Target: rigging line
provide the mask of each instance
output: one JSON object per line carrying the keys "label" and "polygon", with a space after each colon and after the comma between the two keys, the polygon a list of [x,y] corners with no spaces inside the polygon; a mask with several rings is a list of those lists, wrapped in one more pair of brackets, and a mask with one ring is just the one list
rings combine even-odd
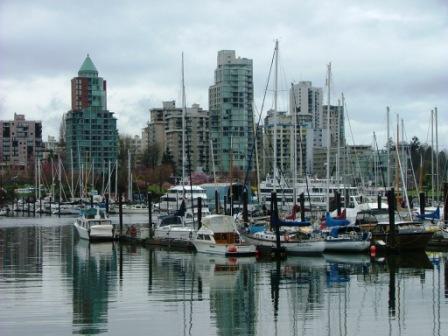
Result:
{"label": "rigging line", "polygon": [[[308,174],[304,173],[305,176],[306,190],[308,197],[310,212],[312,212],[312,205],[309,188],[308,179]],[[297,112],[295,107],[297,106],[297,99],[295,91],[292,84],[293,95],[294,103],[294,111],[292,111],[296,114]],[[301,135],[301,131],[300,133],[299,136],[299,144],[301,149],[303,149],[302,139]],[[296,201],[297,200],[294,200],[294,205]],[[303,158],[301,157],[300,159],[302,160]],[[295,118],[296,120],[298,119],[296,118]],[[295,155],[297,155],[296,152]],[[302,165],[303,167],[303,162]]]}
{"label": "rigging line", "polygon": [[[406,153],[408,156],[410,162],[412,174],[413,175],[414,185],[415,185],[417,190],[417,194],[419,194],[420,193],[416,177],[413,163],[411,153],[410,145],[410,141],[409,140],[409,145],[406,149]],[[408,139],[408,138],[405,127],[403,122],[403,128],[404,138],[406,138],[402,140]]]}
{"label": "rigging line", "polygon": [[257,123],[257,125],[255,133],[253,137],[252,146],[249,154],[247,167],[243,186],[247,189],[248,177],[251,170],[252,158],[255,150],[256,140],[257,140],[259,131],[259,127],[264,108],[265,102],[266,97],[270,81],[271,74],[275,56],[275,49],[272,56],[272,57],[267,80],[263,97],[260,111]]}
{"label": "rigging line", "polygon": [[350,134],[352,139],[353,145],[353,150],[355,158],[355,162],[358,173],[360,177],[361,183],[361,189],[364,190],[365,190],[365,186],[364,179],[361,172],[358,154],[356,149],[355,146],[355,139],[353,133],[350,119],[347,107],[347,103],[345,99],[344,102],[344,109],[346,113],[347,119],[349,126]]}

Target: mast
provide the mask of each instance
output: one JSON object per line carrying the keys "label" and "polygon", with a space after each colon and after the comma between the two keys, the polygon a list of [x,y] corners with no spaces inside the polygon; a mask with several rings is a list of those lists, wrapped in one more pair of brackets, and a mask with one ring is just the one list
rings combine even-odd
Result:
{"label": "mast", "polygon": [[439,194],[440,189],[439,176],[439,155],[438,136],[438,112],[437,107],[434,108],[435,126],[435,146],[436,160],[435,164],[436,182],[436,195],[437,199],[439,199],[440,193]]}
{"label": "mast", "polygon": [[404,161],[402,164],[404,167],[402,167],[403,169],[403,174],[404,178],[402,182],[404,187],[405,185],[407,189],[408,182],[407,179],[407,161],[406,157],[405,148],[406,143],[405,143],[404,124],[404,120],[405,119],[401,118],[401,137],[403,144],[403,146],[401,146],[401,151],[400,149],[401,155],[401,160]]}
{"label": "mast", "polygon": [[132,193],[133,195],[132,188],[132,182],[131,165],[131,154],[129,150],[128,151],[128,197],[129,201],[133,202],[133,198]]}
{"label": "mast", "polygon": [[81,175],[79,180],[80,186],[80,199],[82,199],[83,195],[83,177],[84,179],[83,172],[84,174],[83,170],[83,166],[85,165],[81,164]]}
{"label": "mast", "polygon": [[434,124],[434,110],[431,110],[431,186],[432,200],[433,203],[434,199],[434,194],[435,196],[434,189]]}
{"label": "mast", "polygon": [[185,170],[186,154],[185,143],[186,137],[185,133],[186,125],[186,100],[185,91],[184,70],[184,55],[182,51],[182,64],[181,68],[182,86],[182,186],[185,187]]}
{"label": "mast", "polygon": [[275,43],[275,58],[274,81],[274,110],[273,123],[274,128],[273,137],[274,137],[273,141],[274,151],[273,168],[274,180],[273,187],[274,193],[276,190],[276,181],[278,177],[277,156],[277,110],[278,88],[278,51],[279,53],[278,46],[278,41],[276,38]]}
{"label": "mast", "polygon": [[70,166],[71,172],[71,191],[72,201],[75,197],[74,190],[74,183],[73,166],[73,149],[70,150],[70,154],[71,168]]}
{"label": "mast", "polygon": [[40,201],[41,197],[41,162],[39,157],[38,159],[38,198]]}
{"label": "mast", "polygon": [[215,186],[215,191],[217,191],[217,185],[216,176],[215,165],[213,149],[212,143],[212,139],[210,137],[209,145],[210,143],[210,149],[212,164],[213,174],[213,178]]}
{"label": "mast", "polygon": [[59,191],[59,202],[61,202],[62,189],[62,185],[61,170],[61,159],[59,155],[58,157],[58,175]]}
{"label": "mast", "polygon": [[328,65],[327,82],[328,93],[327,100],[327,152],[326,165],[327,163],[326,170],[327,187],[326,200],[326,211],[329,212],[330,208],[330,203],[329,205],[330,199],[330,150],[331,146],[330,141],[330,108],[331,80],[331,61]]}
{"label": "mast", "polygon": [[390,145],[389,141],[390,137],[390,110],[389,106],[386,107],[387,117],[387,138],[386,142],[387,150],[387,187],[390,187],[391,183],[391,181],[390,176],[391,178],[390,171]]}
{"label": "mast", "polygon": [[118,159],[116,159],[115,164],[115,199],[117,202],[118,198]]}
{"label": "mast", "polygon": [[[293,147],[293,200],[293,209],[294,217],[292,218],[295,218],[295,207],[297,200],[297,146],[297,110],[295,106],[295,101],[294,99],[293,118]],[[295,92],[293,83],[291,83],[292,94],[293,94],[295,98]]]}
{"label": "mast", "polygon": [[92,166],[91,170],[92,168],[91,184],[91,195],[93,195],[93,190],[95,189],[94,184],[95,166],[94,168],[95,164],[95,158],[93,158],[92,161]]}
{"label": "mast", "polygon": [[400,171],[399,170],[399,149],[398,151],[399,145],[399,114],[397,114],[396,119],[397,123],[396,130],[396,146],[397,162],[396,167],[395,182],[397,193],[396,195],[398,199],[400,196],[399,176]]}
{"label": "mast", "polygon": [[341,102],[338,98],[337,118],[337,133],[336,131],[337,137],[337,141],[336,170],[336,181],[338,190],[340,190],[339,185],[340,187],[340,164],[339,166],[340,158],[340,144],[341,146],[340,140],[341,136],[340,129],[340,122],[341,106]]}
{"label": "mast", "polygon": [[257,132],[257,125],[254,123],[253,127],[254,131],[253,130],[254,136],[255,156],[256,168],[257,188],[257,203],[260,204],[260,172],[258,151],[257,140],[257,136],[256,138]]}
{"label": "mast", "polygon": [[111,193],[111,189],[112,191],[111,184],[111,163],[109,159],[108,164],[108,179],[107,186],[106,190],[107,188],[107,193],[108,193],[110,197]]}

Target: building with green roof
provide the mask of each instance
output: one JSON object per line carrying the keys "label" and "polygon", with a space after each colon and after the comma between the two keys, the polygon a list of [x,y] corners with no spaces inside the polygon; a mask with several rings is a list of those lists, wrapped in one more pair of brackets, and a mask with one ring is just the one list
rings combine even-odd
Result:
{"label": "building with green roof", "polygon": [[78,77],[71,79],[71,103],[72,109],[65,114],[65,133],[67,153],[66,154],[69,162],[73,169],[78,171],[83,167],[88,170],[92,167],[98,172],[107,170],[109,162],[113,165],[117,158],[118,139],[117,120],[112,112],[107,109],[107,88],[106,81],[102,77],[98,77],[98,71],[88,54],[78,72]]}

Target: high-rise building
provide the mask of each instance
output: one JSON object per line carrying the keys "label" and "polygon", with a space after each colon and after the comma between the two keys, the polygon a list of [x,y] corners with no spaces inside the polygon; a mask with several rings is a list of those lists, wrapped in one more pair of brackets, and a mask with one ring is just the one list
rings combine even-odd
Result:
{"label": "high-rise building", "polygon": [[[150,110],[150,122],[144,132],[143,143],[145,148],[153,148],[157,147],[159,153],[158,163],[160,163],[163,153],[169,154],[172,158],[176,167],[176,175],[181,176],[183,162],[182,153],[182,119],[183,109],[180,107],[176,107],[175,100],[163,102],[162,108],[154,108]],[[211,163],[209,159],[209,116],[208,111],[204,110],[198,104],[194,104],[186,109],[185,123],[186,121],[185,140],[185,161],[186,172],[191,161],[191,170],[194,171],[200,169],[210,172],[211,167]]]}
{"label": "high-rise building", "polygon": [[236,57],[234,50],[222,50],[218,52],[217,61],[217,65],[214,76],[214,83],[209,89],[210,135],[212,140],[214,156],[217,171],[224,172],[228,172],[231,165],[245,171],[248,164],[248,157],[253,145],[253,130],[254,126],[253,111],[253,65],[251,59]]}
{"label": "high-rise building", "polygon": [[41,121],[33,121],[25,120],[25,116],[20,114],[14,114],[14,120],[0,121],[0,170],[10,169],[17,170],[30,170],[32,171],[35,166],[35,159],[41,157],[41,153],[43,149],[42,140],[42,125]]}
{"label": "high-rise building", "polygon": [[[341,146],[345,145],[345,141],[344,118],[344,111],[342,105],[335,106],[330,104],[330,131],[331,147],[338,147],[338,136],[339,138],[339,145]],[[322,129],[327,129],[328,117],[328,105],[323,105],[322,122]],[[326,146],[326,143],[323,145]]]}
{"label": "high-rise building", "polygon": [[112,112],[107,109],[107,89],[106,82],[102,77],[98,77],[98,72],[88,54],[76,77],[71,80],[72,109],[65,114],[65,132],[67,153],[66,154],[70,164],[73,159],[73,169],[80,170],[83,164],[86,170],[94,167],[97,172],[103,170],[109,162],[113,163],[117,158],[118,135],[117,126],[117,121]]}
{"label": "high-rise building", "polygon": [[293,85],[290,90],[289,104],[291,116],[295,113],[297,114],[297,122],[301,123],[303,118],[304,119],[308,120],[311,115],[312,123],[311,128],[322,128],[322,102],[323,97],[322,88],[314,87],[312,86],[312,82],[308,81],[301,81],[298,83]]}

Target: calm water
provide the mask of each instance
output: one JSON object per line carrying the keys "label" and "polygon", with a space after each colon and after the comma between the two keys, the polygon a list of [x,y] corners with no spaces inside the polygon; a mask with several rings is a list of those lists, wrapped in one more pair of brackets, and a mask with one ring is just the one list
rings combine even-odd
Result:
{"label": "calm water", "polygon": [[0,335],[67,335],[71,334],[152,335],[410,335],[448,335],[448,278],[447,255],[440,253],[412,255],[408,257],[371,260],[366,256],[348,256],[328,255],[312,258],[294,257],[280,263],[258,261],[254,258],[234,260],[209,256],[109,243],[92,244],[78,240],[71,225],[72,219],[47,218],[0,218]]}

